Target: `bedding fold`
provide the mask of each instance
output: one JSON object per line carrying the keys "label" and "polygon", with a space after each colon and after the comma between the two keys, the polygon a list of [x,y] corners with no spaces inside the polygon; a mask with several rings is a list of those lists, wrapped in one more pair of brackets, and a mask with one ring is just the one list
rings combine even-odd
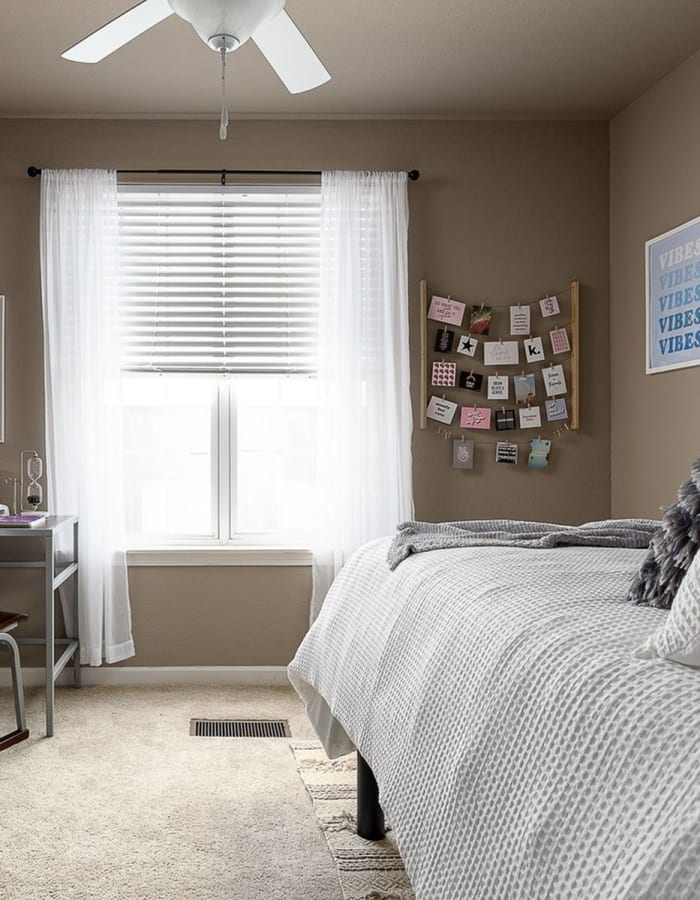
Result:
{"label": "bedding fold", "polygon": [[660,521],[645,519],[620,519],[596,521],[578,525],[564,525],[522,520],[488,519],[437,523],[410,521],[400,524],[387,554],[388,567],[393,570],[410,555],[435,550],[491,546],[509,546],[533,549],[550,549],[562,546],[614,547],[628,549],[647,549],[653,536],[660,526]]}

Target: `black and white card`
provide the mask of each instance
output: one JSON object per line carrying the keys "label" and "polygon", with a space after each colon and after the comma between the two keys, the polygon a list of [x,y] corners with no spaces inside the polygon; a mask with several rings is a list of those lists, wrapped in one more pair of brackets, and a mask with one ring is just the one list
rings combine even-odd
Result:
{"label": "black and white card", "polygon": [[483,377],[481,374],[472,372],[461,372],[459,379],[459,387],[471,391],[480,391],[483,383]]}
{"label": "black and white card", "polygon": [[496,463],[517,464],[518,458],[518,444],[507,442],[497,442],[496,447]]}
{"label": "black and white card", "polygon": [[532,363],[543,362],[545,358],[542,339],[539,336],[534,338],[529,338],[524,341],[525,354],[527,363]]}
{"label": "black and white card", "polygon": [[445,329],[441,329],[437,332],[434,347],[435,352],[444,354],[453,352],[452,351],[454,340],[454,331]]}
{"label": "black and white card", "polygon": [[516,418],[514,409],[504,409],[495,411],[495,427],[497,431],[512,430],[516,429]]}
{"label": "black and white card", "polygon": [[471,357],[475,357],[479,343],[478,339],[477,339],[471,335],[461,335],[458,344],[456,352]]}

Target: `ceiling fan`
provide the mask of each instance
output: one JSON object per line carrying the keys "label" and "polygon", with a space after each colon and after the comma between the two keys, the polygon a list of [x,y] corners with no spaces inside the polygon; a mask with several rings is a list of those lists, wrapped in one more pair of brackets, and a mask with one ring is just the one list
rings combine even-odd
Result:
{"label": "ceiling fan", "polygon": [[228,118],[225,102],[225,76],[226,54],[238,48],[251,37],[289,91],[293,93],[308,91],[328,81],[331,77],[306,40],[284,9],[285,0],[144,0],[66,50],[61,56],[67,60],[89,63],[98,62],[174,13],[191,24],[201,39],[221,56],[222,72],[222,109],[220,137],[225,140]]}

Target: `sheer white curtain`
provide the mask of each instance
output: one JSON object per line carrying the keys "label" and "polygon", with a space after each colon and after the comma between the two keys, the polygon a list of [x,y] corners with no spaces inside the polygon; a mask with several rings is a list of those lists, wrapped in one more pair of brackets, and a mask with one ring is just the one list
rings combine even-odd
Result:
{"label": "sheer white curtain", "polygon": [[[125,553],[123,539],[123,491],[122,468],[117,276],[118,222],[116,171],[95,170],[44,170],[41,179],[41,258],[44,335],[48,507],[51,513],[80,515],[80,617],[81,663],[96,666],[115,662],[134,655]],[[63,606],[70,634],[76,631],[68,603]]]}
{"label": "sheer white curtain", "polygon": [[408,225],[407,175],[395,172],[323,172],[321,194],[321,297],[319,319],[319,383],[321,392],[319,442],[320,494],[319,534],[314,549],[314,588],[311,606],[311,621],[317,616],[330,583],[351,554],[366,541],[391,534],[398,523],[413,516],[411,449],[412,420],[409,383],[407,244]]}

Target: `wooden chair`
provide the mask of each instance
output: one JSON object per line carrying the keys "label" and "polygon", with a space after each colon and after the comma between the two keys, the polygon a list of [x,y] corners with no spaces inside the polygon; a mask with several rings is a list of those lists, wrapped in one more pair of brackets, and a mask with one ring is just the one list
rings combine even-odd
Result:
{"label": "wooden chair", "polygon": [[8,632],[29,617],[25,614],[0,611],[0,648],[5,647],[9,652],[17,729],[0,737],[0,751],[5,749],[28,738],[29,734],[26,725],[22,679],[19,651],[16,641]]}

